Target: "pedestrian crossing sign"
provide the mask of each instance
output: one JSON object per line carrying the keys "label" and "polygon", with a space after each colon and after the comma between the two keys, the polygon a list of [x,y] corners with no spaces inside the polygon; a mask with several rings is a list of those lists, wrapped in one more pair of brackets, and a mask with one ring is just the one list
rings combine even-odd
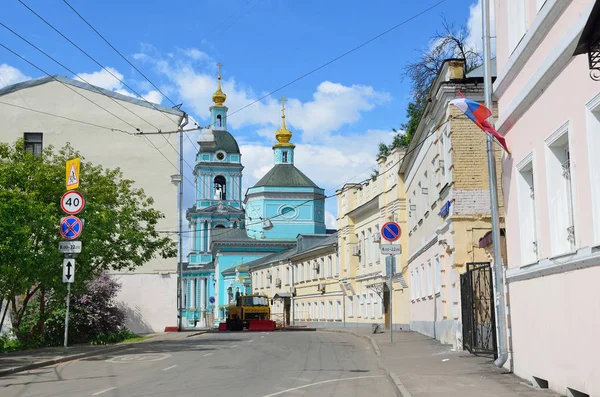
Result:
{"label": "pedestrian crossing sign", "polygon": [[80,160],[80,158],[75,158],[66,162],[66,190],[70,190],[75,189],[79,187]]}

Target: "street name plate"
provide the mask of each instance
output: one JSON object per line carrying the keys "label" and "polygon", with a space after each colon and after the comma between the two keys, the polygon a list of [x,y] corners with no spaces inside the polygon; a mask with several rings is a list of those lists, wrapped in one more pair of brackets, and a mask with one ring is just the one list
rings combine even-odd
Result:
{"label": "street name plate", "polygon": [[380,249],[381,247],[381,254],[384,255],[398,255],[402,253],[402,246],[398,244],[381,244]]}
{"label": "street name plate", "polygon": [[59,251],[62,253],[66,254],[81,253],[82,247],[82,242],[80,241],[60,241],[59,244]]}

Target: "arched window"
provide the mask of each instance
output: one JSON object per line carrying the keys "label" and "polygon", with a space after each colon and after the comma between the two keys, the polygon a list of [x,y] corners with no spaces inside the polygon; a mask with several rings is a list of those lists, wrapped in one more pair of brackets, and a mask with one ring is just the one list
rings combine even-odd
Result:
{"label": "arched window", "polygon": [[222,229],[226,228],[225,225],[221,224],[219,224],[215,226],[215,229]]}
{"label": "arched window", "polygon": [[238,225],[237,226],[237,222],[234,222],[233,224],[233,228],[236,229]]}
{"label": "arched window", "polygon": [[222,175],[217,175],[214,179],[214,199],[217,200],[226,200],[226,180],[224,176]]}
{"label": "arched window", "polygon": [[219,115],[217,115],[217,125],[218,127],[222,127],[222,117],[219,113]]}
{"label": "arched window", "polygon": [[283,151],[282,154],[282,162],[284,163],[288,163],[288,153],[287,151]]}

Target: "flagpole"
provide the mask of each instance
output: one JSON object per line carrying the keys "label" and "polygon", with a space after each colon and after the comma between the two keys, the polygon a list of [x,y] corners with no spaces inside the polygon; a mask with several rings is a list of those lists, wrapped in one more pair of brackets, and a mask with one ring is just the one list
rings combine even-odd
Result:
{"label": "flagpole", "polygon": [[[496,310],[496,320],[498,340],[498,357],[494,363],[498,367],[502,367],[506,362],[508,357],[506,345],[505,302],[504,292],[503,261],[501,252],[500,239],[499,205],[497,183],[496,164],[493,143],[493,139],[490,134],[486,134],[487,138],[487,145],[488,165],[490,198],[492,222],[492,234],[496,299],[495,298]],[[483,39],[484,73],[484,88],[485,106],[493,112],[492,91],[491,56],[490,33],[490,0],[482,0]],[[493,114],[488,121],[493,125]]]}

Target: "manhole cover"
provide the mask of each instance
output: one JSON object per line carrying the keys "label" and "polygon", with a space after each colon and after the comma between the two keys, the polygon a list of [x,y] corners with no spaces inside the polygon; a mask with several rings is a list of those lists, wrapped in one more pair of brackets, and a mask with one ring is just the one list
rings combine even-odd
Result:
{"label": "manhole cover", "polygon": [[106,360],[107,362],[118,363],[131,363],[150,362],[159,361],[167,358],[171,356],[170,354],[154,353],[148,353],[146,354],[132,354],[117,356]]}

